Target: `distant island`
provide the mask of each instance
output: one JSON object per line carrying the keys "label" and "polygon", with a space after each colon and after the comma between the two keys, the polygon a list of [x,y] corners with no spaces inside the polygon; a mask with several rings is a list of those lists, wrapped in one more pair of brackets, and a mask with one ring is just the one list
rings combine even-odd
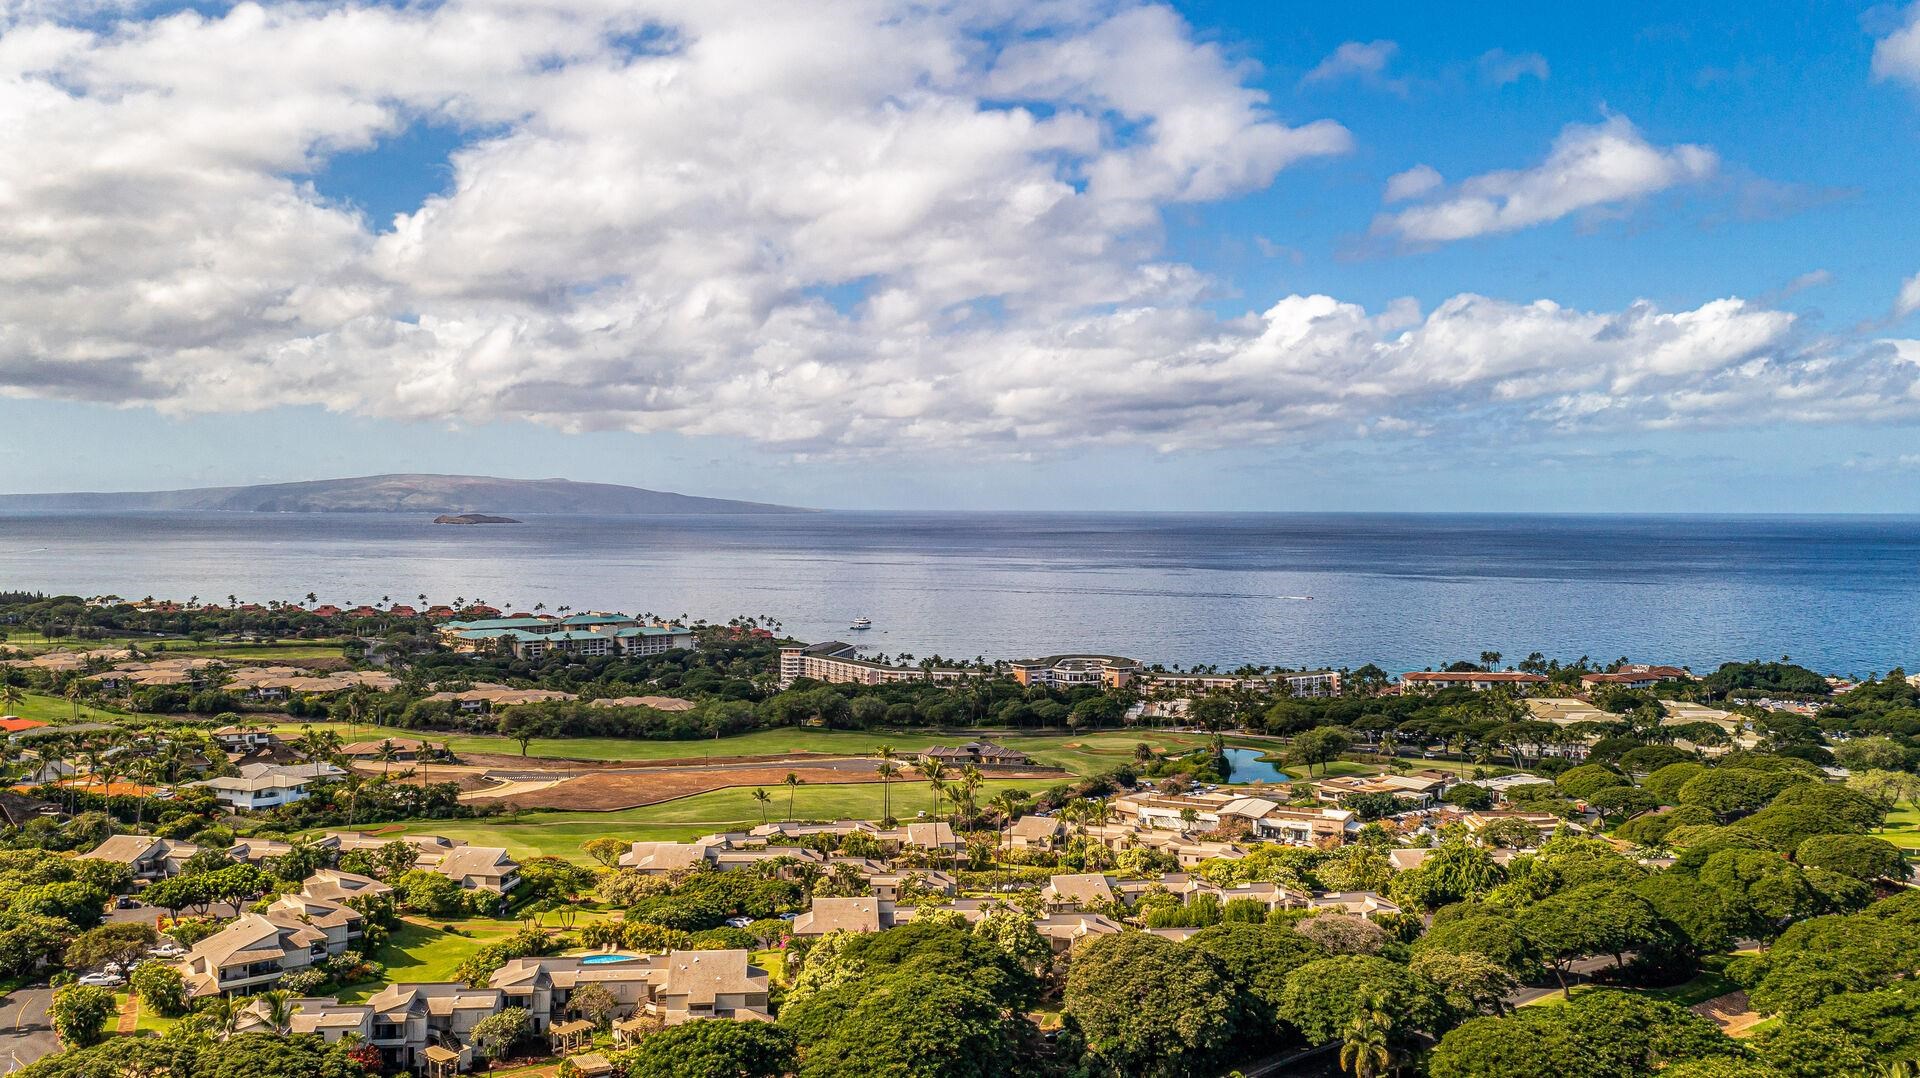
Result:
{"label": "distant island", "polygon": [[0,512],[108,512],[205,511],[264,513],[426,513],[467,515],[477,506],[496,514],[562,515],[692,515],[805,513],[813,510],[765,503],[701,497],[614,484],[573,482],[565,479],[527,480],[477,476],[422,474],[387,475],[246,486],[139,492],[96,492],[0,495]]}
{"label": "distant island", "polygon": [[466,514],[441,515],[434,518],[433,524],[465,525],[519,524],[524,522],[510,517],[470,513]]}

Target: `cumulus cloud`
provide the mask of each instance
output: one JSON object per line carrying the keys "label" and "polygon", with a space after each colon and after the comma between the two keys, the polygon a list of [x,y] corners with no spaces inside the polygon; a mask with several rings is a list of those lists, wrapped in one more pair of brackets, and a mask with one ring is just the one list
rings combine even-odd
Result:
{"label": "cumulus cloud", "polygon": [[[1194,37],[1170,9],[1088,0],[1035,6],[1004,0],[946,7],[870,0],[828,6],[681,0],[447,0],[434,6],[287,4],[74,25],[19,7],[0,43],[0,392],[206,411],[312,405],[393,419],[482,422],[512,416],[571,430],[616,429],[722,436],[811,455],[920,447],[1013,453],[1088,442],[1142,442],[1173,450],[1368,429],[1385,438],[1440,433],[1485,410],[1549,427],[1705,423],[1844,407],[1912,408],[1916,363],[1893,344],[1841,348],[1799,340],[1793,316],[1732,298],[1685,310],[1589,311],[1463,295],[1424,312],[1407,300],[1372,311],[1322,295],[1291,296],[1234,319],[1213,313],[1217,283],[1160,252],[1165,210],[1265,188],[1280,170],[1350,149],[1349,133],[1333,120],[1280,117],[1240,63]],[[424,123],[464,130],[444,191],[386,221],[326,196],[328,162]],[[1533,183],[1482,179],[1465,183],[1507,220],[1546,212]]]}
{"label": "cumulus cloud", "polygon": [[1561,130],[1545,160],[1530,169],[1491,172],[1470,178],[1435,200],[1376,220],[1375,232],[1397,236],[1411,243],[1441,243],[1533,227],[1584,211],[1618,206],[1678,185],[1699,182],[1716,174],[1718,155],[1706,147],[1687,144],[1664,148],[1650,144],[1625,117],[1614,116],[1594,125],[1571,124]]}
{"label": "cumulus cloud", "polygon": [[1900,25],[1876,43],[1872,56],[1872,72],[1876,78],[1903,81],[1920,87],[1920,2],[1906,8]]}
{"label": "cumulus cloud", "polygon": [[1478,66],[1482,80],[1494,86],[1502,86],[1530,77],[1544,81],[1550,77],[1550,68],[1547,59],[1537,52],[1509,53],[1502,49],[1495,48],[1481,55],[1478,60]]}
{"label": "cumulus cloud", "polygon": [[1920,310],[1920,272],[1904,280],[1896,298],[1892,314],[1894,319],[1902,319]]}
{"label": "cumulus cloud", "polygon": [[1302,87],[1353,80],[1365,85],[1402,94],[1407,88],[1405,81],[1388,78],[1387,72],[1399,49],[1398,43],[1390,40],[1377,40],[1370,42],[1354,41],[1343,43],[1304,76],[1301,81]]}
{"label": "cumulus cloud", "polygon": [[1443,186],[1444,178],[1438,171],[1429,165],[1419,164],[1407,170],[1390,176],[1386,183],[1383,200],[1389,203],[1405,201],[1422,197]]}

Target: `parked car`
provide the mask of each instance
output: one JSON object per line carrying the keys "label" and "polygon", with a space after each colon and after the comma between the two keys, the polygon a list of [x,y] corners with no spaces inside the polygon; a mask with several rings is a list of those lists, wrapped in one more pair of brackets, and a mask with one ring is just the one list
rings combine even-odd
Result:
{"label": "parked car", "polygon": [[751,918],[741,917],[733,917],[726,920],[725,924],[729,926],[741,929],[747,928],[752,922]]}
{"label": "parked car", "polygon": [[129,895],[118,896],[115,905],[117,909],[131,909],[140,908],[142,904],[137,898]]}
{"label": "parked car", "polygon": [[172,941],[165,941],[149,949],[148,954],[154,957],[170,959],[182,957],[188,952],[177,943]]}
{"label": "parked car", "polygon": [[116,974],[102,972],[83,975],[77,979],[77,983],[88,986],[106,988],[115,988],[123,986],[125,982],[124,978]]}

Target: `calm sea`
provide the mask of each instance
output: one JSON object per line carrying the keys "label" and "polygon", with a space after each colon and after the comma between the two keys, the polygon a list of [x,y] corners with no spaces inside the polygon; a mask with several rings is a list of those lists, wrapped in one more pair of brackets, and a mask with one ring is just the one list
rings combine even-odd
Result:
{"label": "calm sea", "polygon": [[[1862,674],[1900,664],[1920,669],[1920,517],[1827,518],[1273,514],[822,513],[817,515],[684,518],[532,518],[520,526],[453,527],[386,515],[153,514],[0,516],[0,586],[85,594],[293,600],[313,591],[328,603],[482,598],[496,605],[614,609],[724,619],[768,613],[801,639],[854,638],[886,653],[1015,658],[1068,650],[1108,652],[1168,663],[1379,664],[1405,670],[1493,651],[1686,663],[1698,668],[1727,660],[1786,655],[1826,670]],[[850,635],[851,618],[871,617],[874,629]]]}

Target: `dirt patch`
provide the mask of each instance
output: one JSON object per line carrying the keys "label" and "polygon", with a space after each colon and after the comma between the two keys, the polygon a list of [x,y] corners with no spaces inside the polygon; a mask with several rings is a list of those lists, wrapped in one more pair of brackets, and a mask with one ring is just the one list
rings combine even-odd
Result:
{"label": "dirt patch", "polygon": [[684,768],[698,764],[726,764],[843,759],[859,758],[849,754],[827,754],[799,751],[781,754],[743,755],[622,761],[618,760],[580,760],[550,756],[526,756],[478,752],[464,752],[457,754],[461,763],[478,767],[519,771],[548,770],[575,772],[600,770],[671,769]]}
{"label": "dirt patch", "polygon": [[1765,1020],[1763,1016],[1753,1011],[1745,991],[1736,991],[1692,1006],[1690,1010],[1715,1022],[1725,1034],[1735,1037],[1743,1037],[1749,1034],[1753,1028]]}
{"label": "dirt patch", "polygon": [[[871,760],[830,760],[822,762],[757,766],[737,764],[709,767],[652,768],[621,771],[593,770],[541,788],[501,795],[496,800],[524,808],[548,808],[579,811],[606,811],[638,807],[730,787],[763,787],[776,792],[789,772],[795,774],[807,785],[822,785],[879,782]],[[1058,778],[1064,773],[1047,769],[994,769],[992,778]],[[466,800],[485,802],[495,801],[482,791]],[[904,787],[918,787],[918,780],[895,781]],[[522,773],[521,778],[533,781],[547,777]]]}
{"label": "dirt patch", "polygon": [[657,770],[652,772],[597,772],[580,775],[540,789],[514,793],[500,800],[524,808],[548,808],[581,811],[605,811],[638,807],[734,786],[778,788],[790,772],[809,785],[878,782],[873,772],[831,767],[799,765],[760,768],[692,769]]}

